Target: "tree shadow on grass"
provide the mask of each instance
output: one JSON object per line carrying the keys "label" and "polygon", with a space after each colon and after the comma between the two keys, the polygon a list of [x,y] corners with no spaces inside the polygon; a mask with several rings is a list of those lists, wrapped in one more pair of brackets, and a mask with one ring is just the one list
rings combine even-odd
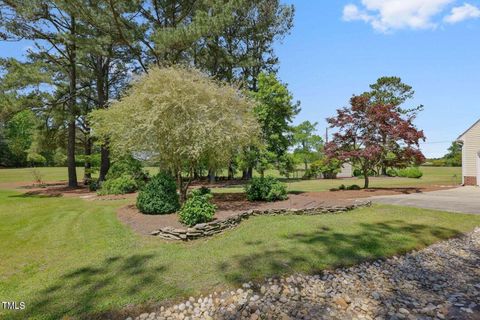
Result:
{"label": "tree shadow on grass", "polygon": [[[407,252],[411,250],[427,246],[433,242],[452,237],[458,234],[456,230],[440,227],[418,224],[411,224],[397,219],[380,223],[361,223],[358,232],[352,233],[346,233],[323,226],[314,232],[304,233],[295,233],[284,236],[288,241],[287,245],[280,248],[271,247],[251,254],[234,256],[228,263],[219,264],[218,268],[221,274],[228,283],[237,286],[251,280],[260,280],[267,276],[272,276],[300,272],[312,274],[317,274],[326,268],[331,268],[348,266],[369,260],[373,260]],[[252,241],[247,241],[244,245],[252,245]]]}
{"label": "tree shadow on grass", "polygon": [[45,194],[35,191],[30,191],[32,192],[28,192],[20,194],[12,195],[8,197],[13,198],[57,198],[62,196],[62,194],[60,193],[53,193]]}
{"label": "tree shadow on grass", "polygon": [[364,190],[366,191],[364,192],[369,192],[373,193],[379,191],[388,191],[397,193],[406,194],[422,193],[424,188],[418,187],[372,187]]}
{"label": "tree shadow on grass", "polygon": [[[125,310],[115,311],[114,307],[108,307],[111,295],[126,297],[136,295],[143,290],[151,289],[153,283],[162,287],[163,292],[181,292],[181,290],[165,283],[163,274],[167,269],[164,265],[156,263],[157,257],[152,254],[140,254],[126,257],[117,256],[108,258],[97,265],[82,266],[61,276],[51,285],[38,293],[33,301],[27,303],[26,311],[7,314],[10,319],[27,319],[31,318],[54,319],[61,319],[69,315],[81,319],[126,318]],[[103,313],[92,313],[98,308],[107,310],[112,309]]]}
{"label": "tree shadow on grass", "polygon": [[[321,274],[322,269],[349,266],[364,261],[381,259],[429,245],[433,242],[456,236],[459,231],[448,228],[409,223],[399,220],[393,220],[380,223],[362,223],[356,233],[344,233],[321,226],[316,232],[290,234],[284,237],[290,242],[292,250],[270,248],[248,255],[237,255],[230,264],[219,264],[219,269],[227,281],[236,286],[253,279],[261,280],[259,274],[263,277],[294,273],[298,271],[315,274]],[[411,310],[417,308],[419,300],[439,305],[445,303],[445,295],[437,286],[443,286],[451,292],[465,292],[478,281],[478,266],[480,262],[480,250],[469,248],[471,255],[466,255],[450,246],[451,249],[440,252],[433,250],[427,254],[438,255],[442,258],[422,259],[398,259],[389,277],[395,281],[387,280],[376,289],[375,282],[379,281],[377,273],[352,274],[352,282],[364,283],[366,291],[364,298],[371,298],[371,291],[376,290],[382,301],[374,315],[387,318],[388,306],[393,306],[398,309],[405,306]],[[322,318],[322,310],[335,309],[336,305],[332,298],[300,304],[300,308],[295,304],[286,304],[282,306],[284,312],[293,314],[308,307],[310,313]],[[473,320],[480,314],[480,306],[476,307],[472,314],[462,313],[459,307],[454,306],[444,312],[447,318]],[[349,286],[347,285],[342,293],[348,294]],[[358,292],[353,288],[352,300]]]}

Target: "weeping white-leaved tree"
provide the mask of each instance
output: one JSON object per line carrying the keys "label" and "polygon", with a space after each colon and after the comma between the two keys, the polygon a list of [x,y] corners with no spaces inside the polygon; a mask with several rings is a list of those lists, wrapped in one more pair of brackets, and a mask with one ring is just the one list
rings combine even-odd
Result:
{"label": "weeping white-leaved tree", "polygon": [[236,150],[255,142],[259,132],[259,126],[252,112],[254,103],[237,88],[227,84],[218,82],[197,70],[181,67],[152,68],[149,73],[134,82],[124,97],[112,103],[108,109],[94,111],[91,115],[94,133],[101,138],[108,139],[112,152],[122,154],[148,154],[161,163],[161,168],[175,173],[182,202],[186,197],[188,187],[193,177],[194,169],[198,167],[199,162],[206,159],[215,164],[227,164]]}

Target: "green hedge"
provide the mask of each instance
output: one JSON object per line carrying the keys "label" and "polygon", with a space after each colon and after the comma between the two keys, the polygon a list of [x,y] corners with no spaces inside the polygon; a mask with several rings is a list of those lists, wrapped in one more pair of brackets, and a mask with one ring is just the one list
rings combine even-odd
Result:
{"label": "green hedge", "polygon": [[135,192],[137,190],[138,186],[136,182],[130,175],[125,175],[120,177],[113,179],[108,180],[102,183],[101,188],[98,192],[99,195],[106,195],[111,194],[115,195]]}
{"label": "green hedge", "polygon": [[276,179],[272,177],[255,177],[245,186],[245,190],[247,197],[248,201],[269,201],[284,200],[288,198],[287,193],[286,185],[280,182]]}
{"label": "green hedge", "polygon": [[175,181],[169,174],[161,172],[153,177],[152,178],[139,193],[136,204],[138,209],[143,213],[148,214],[167,214],[176,212],[180,207],[178,194],[177,193]]}
{"label": "green hedge", "polygon": [[397,171],[397,175],[400,177],[415,178],[417,179],[422,177],[423,175],[422,171],[417,167],[408,167],[410,168],[398,169]]}

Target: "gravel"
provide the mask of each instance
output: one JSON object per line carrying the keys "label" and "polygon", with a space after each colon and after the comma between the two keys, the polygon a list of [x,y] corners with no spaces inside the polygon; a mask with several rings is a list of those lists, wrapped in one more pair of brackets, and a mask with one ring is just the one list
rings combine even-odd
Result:
{"label": "gravel", "polygon": [[185,302],[168,308],[162,307],[154,313],[145,313],[132,319],[140,320],[195,319],[281,319],[412,319],[480,319],[480,227],[461,237],[438,243],[419,251],[414,251],[402,256],[395,256],[389,259],[366,262],[352,267],[326,271],[319,275],[308,275],[296,274],[288,277],[267,279],[262,283],[246,283],[236,291],[216,293],[189,299]]}

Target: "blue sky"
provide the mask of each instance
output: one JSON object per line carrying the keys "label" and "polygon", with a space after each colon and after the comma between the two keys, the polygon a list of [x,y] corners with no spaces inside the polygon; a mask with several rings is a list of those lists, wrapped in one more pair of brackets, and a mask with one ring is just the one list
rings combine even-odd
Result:
{"label": "blue sky", "polygon": [[398,76],[415,88],[416,95],[412,105],[424,104],[425,108],[416,121],[419,128],[424,129],[428,143],[421,145],[426,157],[441,157],[452,141],[480,117],[480,9],[480,0],[468,0],[467,6],[464,1],[446,0],[378,0],[322,1],[300,0],[285,2],[294,4],[296,8],[295,25],[290,36],[277,46],[277,53],[280,58],[280,78],[287,82],[296,99],[302,102],[302,110],[295,123],[307,120],[319,122],[319,132],[324,133],[326,124],[325,118],[334,115],[337,108],[346,105],[352,94],[362,93],[368,89],[368,85],[381,76]]}
{"label": "blue sky", "polygon": [[[480,0],[470,0],[466,2],[455,0],[339,0],[332,1],[285,0],[286,3],[292,3],[296,6],[295,27],[282,43],[277,45],[277,53],[280,58],[280,78],[288,84],[296,99],[302,102],[302,110],[295,123],[307,120],[319,122],[319,133],[323,134],[326,126],[325,118],[334,115],[337,108],[346,105],[351,95],[361,93],[380,76],[398,76],[415,88],[416,96],[411,105],[423,104],[425,108],[415,123],[424,130],[428,139],[421,147],[427,157],[441,157],[451,143],[459,134],[480,118],[480,105],[478,97],[480,92]],[[9,43],[1,42],[0,57],[19,57],[28,47],[28,43]]]}

